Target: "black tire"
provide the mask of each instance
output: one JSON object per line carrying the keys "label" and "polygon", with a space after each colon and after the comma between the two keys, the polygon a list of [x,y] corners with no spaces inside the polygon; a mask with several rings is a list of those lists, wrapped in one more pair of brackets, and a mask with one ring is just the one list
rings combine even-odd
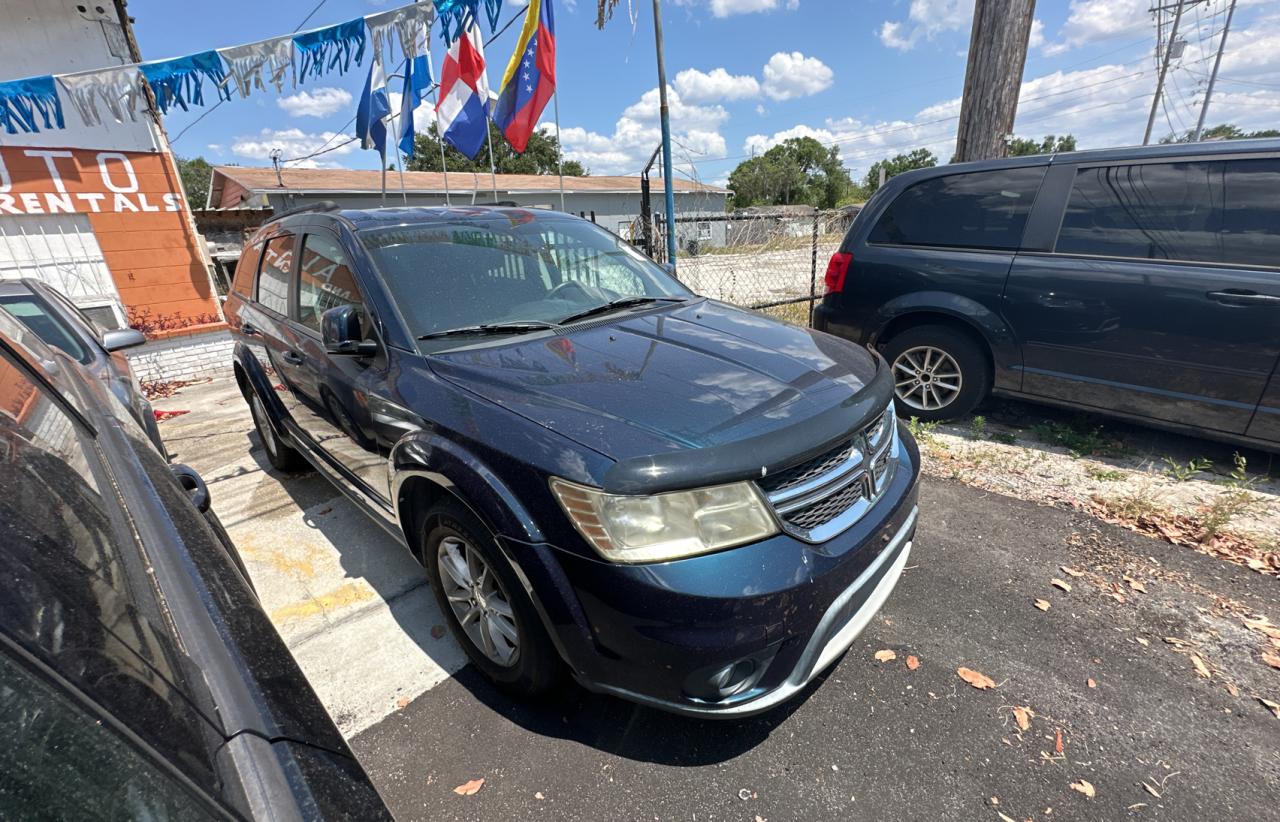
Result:
{"label": "black tire", "polygon": [[[521,696],[541,696],[551,690],[561,679],[563,665],[528,595],[489,529],[459,502],[449,499],[435,505],[426,513],[421,539],[421,558],[440,608],[454,636],[478,670],[500,688]],[[518,639],[512,661],[504,666],[493,660],[462,624],[453,603],[447,597],[439,559],[442,545],[447,540],[459,540],[476,552],[496,577],[497,591],[490,591],[490,598],[496,593],[508,602]],[[476,620],[476,630],[480,631],[484,616]],[[448,587],[459,590],[451,579]],[[466,608],[468,603],[459,603],[459,607]]]}
{"label": "black tire", "polygon": [[[899,416],[906,418],[915,417],[925,421],[949,420],[966,415],[987,397],[991,389],[992,371],[985,348],[973,335],[946,325],[923,325],[910,328],[889,339],[880,349],[892,369],[895,385],[895,398]],[[951,374],[949,367],[953,363],[959,376],[958,390],[950,391],[943,387],[957,384],[925,373],[914,375],[912,365],[922,365],[928,357],[937,357],[937,352],[941,352],[951,359],[946,373]],[[945,373],[932,358],[937,376]],[[907,379],[918,380],[908,385],[900,385]]]}
{"label": "black tire", "polygon": [[250,390],[247,397],[255,427],[268,459],[272,466],[280,471],[288,473],[297,473],[309,470],[311,466],[303,456],[295,449],[281,440],[270,423],[267,408],[256,392]]}

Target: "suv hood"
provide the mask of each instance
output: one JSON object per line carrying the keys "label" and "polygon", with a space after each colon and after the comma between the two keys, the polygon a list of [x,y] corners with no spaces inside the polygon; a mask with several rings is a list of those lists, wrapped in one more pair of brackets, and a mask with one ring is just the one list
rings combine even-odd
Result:
{"label": "suv hood", "polygon": [[869,421],[886,406],[892,394],[887,367],[880,358],[850,342],[719,303],[699,300],[673,309],[620,315],[552,337],[441,353],[428,358],[436,375],[617,461],[602,482],[606,490],[636,494],[752,477],[822,450]]}

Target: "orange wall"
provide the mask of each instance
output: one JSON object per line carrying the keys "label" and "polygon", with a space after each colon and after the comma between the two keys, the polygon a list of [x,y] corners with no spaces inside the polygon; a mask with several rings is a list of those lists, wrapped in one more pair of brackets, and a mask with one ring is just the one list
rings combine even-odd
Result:
{"label": "orange wall", "polygon": [[155,153],[19,147],[0,147],[0,215],[78,213],[86,214],[126,308],[149,309],[153,317],[212,315],[216,321],[218,310],[198,243],[203,242],[190,228],[180,187],[168,157]]}

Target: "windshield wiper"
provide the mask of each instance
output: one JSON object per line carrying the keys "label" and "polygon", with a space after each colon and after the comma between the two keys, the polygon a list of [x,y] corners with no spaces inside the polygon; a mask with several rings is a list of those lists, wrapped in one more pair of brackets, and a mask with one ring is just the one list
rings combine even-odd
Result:
{"label": "windshield wiper", "polygon": [[605,304],[598,305],[558,320],[562,325],[628,307],[657,302],[683,302],[688,298],[675,296],[656,297],[644,296],[621,297]]}
{"label": "windshield wiper", "polygon": [[513,322],[489,323],[464,326],[426,333],[417,337],[419,341],[459,335],[521,334],[536,331],[553,329],[558,328],[558,324],[542,321],[515,321]]}

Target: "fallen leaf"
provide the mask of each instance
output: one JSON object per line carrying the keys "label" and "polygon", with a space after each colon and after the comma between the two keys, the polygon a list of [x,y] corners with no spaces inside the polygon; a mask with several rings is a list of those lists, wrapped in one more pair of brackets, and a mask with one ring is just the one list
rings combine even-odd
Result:
{"label": "fallen leaf", "polygon": [[919,666],[919,661],[917,657],[913,655],[906,656],[905,664],[909,669],[915,671]]}
{"label": "fallen leaf", "polygon": [[1015,820],[1004,813],[999,811],[997,811],[999,817],[1002,822],[1017,822]]}
{"label": "fallen leaf", "polygon": [[1246,619],[1242,620],[1243,625],[1248,628],[1262,633],[1274,639],[1280,637],[1280,627],[1272,625],[1266,617],[1261,617],[1257,619]]}
{"label": "fallen leaf", "polygon": [[890,649],[885,649],[875,652],[874,657],[877,661],[882,662],[893,661],[896,657],[896,652]]}
{"label": "fallen leaf", "polygon": [[1272,700],[1260,697],[1258,697],[1259,701],[1272,712],[1275,717],[1280,718],[1280,704]]}
{"label": "fallen leaf", "polygon": [[1163,638],[1163,642],[1177,646],[1190,646],[1194,643],[1175,637],[1167,636]]}
{"label": "fallen leaf", "polygon": [[539,791],[535,792],[534,796],[536,800],[541,800],[545,799],[545,797],[543,793]]}
{"label": "fallen leaf", "polygon": [[1143,593],[1147,592],[1145,584],[1140,580],[1126,578],[1130,588],[1135,591]]}
{"label": "fallen leaf", "polygon": [[1064,741],[1061,729],[1057,727],[1056,731],[1055,742],[1055,754],[1061,755],[1064,751]]}
{"label": "fallen leaf", "polygon": [[1089,798],[1094,798],[1095,794],[1094,786],[1086,780],[1081,779],[1070,784],[1071,788],[1083,794]]}
{"label": "fallen leaf", "polygon": [[1127,807],[1127,811],[1134,811],[1148,806],[1147,803],[1134,803]]}
{"label": "fallen leaf", "polygon": [[1135,640],[1140,644],[1145,647],[1149,646],[1149,640],[1140,637]]}
{"label": "fallen leaf", "polygon": [[1124,595],[1118,592],[1112,592],[1107,595],[1112,598],[1119,603],[1122,604],[1126,601]]}
{"label": "fallen leaf", "polygon": [[1050,609],[1051,605],[1049,601],[1042,599],[1037,599],[1034,603],[1035,607],[1042,611],[1046,611]]}
{"label": "fallen leaf", "polygon": [[1029,730],[1030,726],[1030,719],[1034,716],[1034,712],[1029,706],[1014,706],[1013,711],[1016,722],[1020,730],[1025,731]]}
{"label": "fallen leaf", "polygon": [[1068,566],[1060,566],[1060,570],[1070,576],[1078,578],[1084,576],[1085,572],[1076,569]]}
{"label": "fallen leaf", "polygon": [[[1211,672],[1200,657],[1195,654],[1191,654],[1189,658],[1197,674],[1204,678],[1211,678]],[[1280,660],[1276,660],[1279,664]],[[1280,667],[1278,663],[1277,667]]]}
{"label": "fallen leaf", "polygon": [[1264,662],[1275,669],[1280,669],[1280,656],[1267,652],[1263,652],[1261,655]]}
{"label": "fallen leaf", "polygon": [[1095,680],[1091,678],[1087,678],[1087,687],[1092,689],[1095,688],[1097,684]]}
{"label": "fallen leaf", "polygon": [[1239,696],[1239,688],[1229,681],[1224,685],[1227,692],[1234,697]]}
{"label": "fallen leaf", "polygon": [[1144,789],[1151,795],[1155,798],[1160,799],[1161,795],[1156,788],[1144,781],[1141,784]]}
{"label": "fallen leaf", "polygon": [[982,690],[994,688],[995,684],[993,680],[980,672],[964,667],[959,667],[957,673],[961,679],[975,688]]}
{"label": "fallen leaf", "polygon": [[467,782],[453,789],[454,793],[461,796],[470,796],[479,792],[485,784],[485,778],[479,778]]}
{"label": "fallen leaf", "polygon": [[1063,580],[1057,578],[1053,578],[1050,584],[1066,592],[1070,592],[1072,589],[1070,584]]}
{"label": "fallen leaf", "polygon": [[445,628],[441,625],[436,625],[431,628],[430,635],[435,639],[439,639],[443,637],[445,633]]}
{"label": "fallen leaf", "polygon": [[396,705],[398,709],[402,709],[408,706],[412,701],[410,697],[404,696],[396,699]]}

